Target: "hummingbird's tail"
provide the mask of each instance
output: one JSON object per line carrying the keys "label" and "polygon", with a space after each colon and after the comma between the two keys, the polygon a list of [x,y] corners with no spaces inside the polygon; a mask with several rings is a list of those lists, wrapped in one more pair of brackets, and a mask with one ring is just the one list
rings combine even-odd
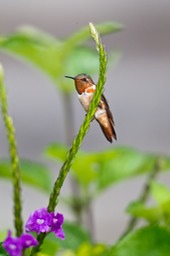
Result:
{"label": "hummingbird's tail", "polygon": [[109,119],[106,113],[102,115],[101,115],[96,119],[98,122],[103,132],[103,133],[108,141],[111,143],[112,143],[114,137],[115,140],[117,140],[117,136],[114,128],[114,124],[113,124],[112,120]]}
{"label": "hummingbird's tail", "polygon": [[112,114],[110,110],[109,105],[104,95],[102,93],[101,99],[98,106],[95,114],[95,118],[98,122],[107,140],[111,143],[112,143],[113,139],[117,140],[117,136],[114,127],[114,122]]}

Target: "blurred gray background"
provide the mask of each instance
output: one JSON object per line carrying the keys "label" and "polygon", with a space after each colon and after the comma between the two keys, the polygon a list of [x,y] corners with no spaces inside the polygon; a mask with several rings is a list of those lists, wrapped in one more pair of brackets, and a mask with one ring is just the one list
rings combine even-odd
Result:
{"label": "blurred gray background", "polygon": [[[107,142],[102,134],[98,125],[93,122],[81,148],[88,150],[99,150],[119,145],[131,146],[144,151],[165,153],[169,154],[170,140],[169,134],[170,126],[170,116],[169,112],[170,96],[170,1],[166,0],[145,0],[141,1],[131,0],[126,1],[120,0],[91,1],[65,0],[17,0],[13,1],[7,0],[0,0],[0,34],[5,34],[13,31],[20,25],[31,25],[43,30],[59,38],[66,37],[91,22],[98,23],[106,21],[116,21],[124,25],[124,31],[102,38],[107,51],[113,48],[122,51],[122,56],[117,66],[109,68],[105,92],[115,119],[118,141],[112,145]],[[62,104],[59,93],[45,76],[28,65],[20,62],[0,52],[0,61],[3,65],[5,70],[5,82],[7,87],[10,112],[14,119],[16,129],[19,151],[21,157],[43,161],[42,150],[48,143],[54,141],[65,142],[62,111]],[[93,206],[95,223],[95,237],[100,241],[113,242],[122,231],[128,219],[127,215],[123,212],[129,201],[136,198],[140,193],[145,177],[140,177],[117,185],[109,189],[95,201]],[[0,181],[0,200],[1,204],[0,219],[0,229],[12,226],[11,210],[12,206],[11,197],[12,193],[10,184],[6,181]],[[47,204],[48,197],[24,185],[23,193],[24,219],[32,211]],[[75,123],[76,132],[84,117],[84,112],[79,103],[75,92],[72,96],[74,101]],[[4,128],[0,117],[0,154],[2,158],[8,156],[8,148]],[[72,219],[72,216],[64,206],[59,203],[58,210],[64,212],[67,219]],[[61,193],[68,194],[71,188],[68,178]],[[168,183],[169,174],[161,174],[160,179]],[[55,171],[54,177],[60,166],[50,165]],[[93,77],[96,82],[97,77]]]}

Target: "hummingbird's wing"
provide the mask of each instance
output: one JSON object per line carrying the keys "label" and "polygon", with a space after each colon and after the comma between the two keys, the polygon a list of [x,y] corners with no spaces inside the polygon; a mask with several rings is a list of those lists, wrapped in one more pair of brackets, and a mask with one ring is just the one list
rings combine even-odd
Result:
{"label": "hummingbird's wing", "polygon": [[[103,102],[105,107],[105,109],[110,120],[113,125],[114,127],[115,125],[113,118],[112,111],[111,113],[110,108],[107,100],[104,95],[103,93],[101,97],[101,102]],[[100,106],[100,103],[99,104]]]}
{"label": "hummingbird's wing", "polygon": [[117,137],[114,127],[115,124],[114,123],[113,117],[109,107],[109,105],[104,95],[102,93],[101,99],[98,106],[98,109],[105,110],[105,113],[104,113],[96,119],[100,125],[101,128],[106,138],[111,142],[112,142],[112,138],[118,139],[117,138]]}

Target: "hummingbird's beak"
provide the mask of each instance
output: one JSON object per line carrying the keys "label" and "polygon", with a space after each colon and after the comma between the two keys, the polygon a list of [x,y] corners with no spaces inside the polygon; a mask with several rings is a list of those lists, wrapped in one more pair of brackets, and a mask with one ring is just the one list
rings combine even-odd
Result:
{"label": "hummingbird's beak", "polygon": [[64,77],[69,78],[75,80],[75,78],[70,76],[66,76]]}

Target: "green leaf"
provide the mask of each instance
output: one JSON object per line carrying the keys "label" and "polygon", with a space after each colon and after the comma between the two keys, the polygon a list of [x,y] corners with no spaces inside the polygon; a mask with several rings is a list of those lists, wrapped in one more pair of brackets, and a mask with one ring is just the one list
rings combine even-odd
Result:
{"label": "green leaf", "polygon": [[0,42],[0,46],[1,48],[9,53],[16,54],[14,55],[19,56],[31,62],[38,67],[45,73],[49,75],[51,78],[55,79],[57,75],[60,71],[59,63],[58,62],[54,63],[55,61],[58,57],[59,56],[62,45],[62,43],[57,40],[53,39],[50,40],[48,35],[36,29],[31,28],[29,34],[27,29],[25,30],[26,29],[19,30],[13,34],[10,35],[5,38],[5,36]]}
{"label": "green leaf", "polygon": [[81,244],[79,248],[75,251],[71,250],[64,250],[64,252],[60,255],[63,256],[88,256],[86,255],[93,256],[108,256],[109,254],[109,252],[107,246],[102,244],[93,244],[93,245],[88,243],[85,243]]}
{"label": "green leaf", "polygon": [[156,156],[138,151],[133,149],[122,147],[118,147],[113,150],[107,153],[112,155],[110,159],[105,161],[101,161],[101,163],[99,166],[98,186],[99,190],[102,190],[107,187],[116,182],[124,180],[130,177],[131,177],[151,171],[154,167]]}
{"label": "green leaf", "polygon": [[[86,187],[93,181],[94,181],[97,174],[95,168],[94,169],[94,165],[96,162],[96,154],[91,153],[87,153],[79,150],[79,152],[72,166],[72,169],[73,173],[80,184]],[[64,161],[68,150],[69,149],[64,146],[58,143],[51,143],[45,150],[45,155],[54,159],[59,159],[60,161]]]}
{"label": "green leaf", "polygon": [[3,241],[7,235],[7,231],[5,230],[0,230],[0,241]]}
{"label": "green leaf", "polygon": [[76,256],[76,253],[74,251],[70,250],[64,250],[64,252],[60,254],[62,255],[60,256]]}
{"label": "green leaf", "polygon": [[156,182],[152,182],[151,185],[151,193],[154,198],[156,201],[158,205],[157,207],[159,212],[161,212],[160,221],[161,219],[166,226],[170,226],[170,206],[169,208],[170,202],[170,189],[164,185]]}
{"label": "green leaf", "polygon": [[82,228],[77,224],[64,221],[63,228],[65,235],[65,240],[61,240],[56,238],[56,236],[52,233],[51,233],[47,236],[47,240],[51,242],[52,243],[57,243],[55,244],[59,247],[57,248],[64,249],[77,250],[82,243],[89,243],[91,240],[89,233]]}
{"label": "green leaf", "polygon": [[164,185],[156,182],[152,182],[151,185],[151,193],[154,198],[158,204],[163,204],[170,201],[170,188],[168,188]]}
{"label": "green leaf", "polygon": [[160,163],[159,163],[162,170],[170,170],[170,156],[161,156],[160,159]]}
{"label": "green leaf", "polygon": [[50,144],[45,148],[44,152],[45,156],[49,156],[48,157],[62,161],[64,161],[66,157],[68,149],[69,148],[64,145],[60,143],[55,142]]}
{"label": "green leaf", "polygon": [[28,26],[22,26],[18,29],[18,33],[19,32],[27,38],[32,38],[33,41],[36,42],[41,45],[52,46],[56,44],[60,44],[60,41],[55,37],[49,34],[34,27]]}
{"label": "green leaf", "polygon": [[[66,39],[66,44],[70,46],[79,45],[80,43],[84,43],[86,41],[91,37],[89,31],[89,27],[84,27],[79,31],[75,33]],[[118,31],[122,30],[122,25],[118,24],[120,23],[109,22],[105,22],[105,23],[95,25],[96,28],[98,32],[102,35],[118,32]]]}
{"label": "green leaf", "polygon": [[140,202],[137,202],[131,203],[128,207],[127,211],[132,215],[139,218],[142,218],[150,222],[155,222],[163,224],[167,227],[170,226],[170,206],[169,208],[170,202],[170,189],[165,186],[154,181],[154,182],[151,183],[151,187],[150,191],[152,196],[153,196],[157,203],[156,206],[149,207]]}
{"label": "green leaf", "polygon": [[[39,30],[35,28],[27,27],[23,27],[23,28],[10,35],[0,37],[0,48],[8,53],[9,53],[26,60],[32,63],[52,79],[55,84],[58,85],[61,91],[69,92],[73,90],[74,87],[69,84],[65,78],[64,80],[64,75],[68,74],[72,74],[76,75],[79,73],[86,72],[90,74],[98,72],[98,66],[97,55],[95,51],[86,46],[86,47],[82,45],[86,41],[90,38],[89,28],[87,27],[83,28],[79,31],[62,41],[55,38],[46,33]],[[116,32],[120,30],[122,27],[118,24],[110,22],[97,25],[98,31],[102,34],[106,34]],[[81,43],[82,48],[80,46]]]}
{"label": "green leaf", "polygon": [[[98,68],[99,64],[98,54],[97,54],[96,50],[89,47],[81,46],[77,46],[70,54],[65,62],[65,73],[70,75],[74,76],[78,74],[83,72],[84,73],[92,75],[93,74],[97,74],[99,70]],[[108,59],[109,62],[108,65],[112,65],[112,66],[116,63],[117,63],[120,57],[120,53],[115,51],[114,51],[109,54]],[[67,86],[70,86],[70,82],[69,85]]]}
{"label": "green leaf", "polygon": [[155,206],[156,207],[146,207],[143,203],[139,202],[133,202],[128,206],[127,211],[129,213],[133,216],[138,218],[142,218],[148,221],[149,222],[154,223],[159,222],[162,216],[162,212],[160,208]]}
{"label": "green leaf", "polygon": [[114,246],[109,256],[128,256],[126,255],[133,256],[169,256],[170,254],[170,231],[162,227],[158,226],[148,226],[150,227],[146,227],[136,230],[135,232],[131,233],[124,238]]}
{"label": "green leaf", "polygon": [[[141,152],[130,148],[120,147],[116,148],[99,152],[89,152],[79,151],[78,155],[74,161],[72,168],[74,174],[76,178],[80,184],[86,187],[90,185],[91,183],[95,184],[98,191],[102,191],[104,189],[115,183],[140,174],[151,171],[154,167],[155,161],[157,156],[152,155]],[[54,143],[46,148],[45,154],[55,159],[64,160],[68,149],[60,144]]]}
{"label": "green leaf", "polygon": [[76,256],[88,256],[86,255],[94,256],[104,256],[108,255],[108,249],[106,245],[100,244],[96,244],[92,245],[92,244],[85,243],[81,245],[77,251]]}
{"label": "green leaf", "polygon": [[84,72],[82,73],[93,74],[97,74],[98,72],[99,61],[97,51],[88,47],[82,47],[78,46],[80,47],[75,48],[70,54],[67,59],[66,62],[65,70],[66,74],[69,74],[74,76],[78,74]]}
{"label": "green leaf", "polygon": [[5,250],[2,245],[2,243],[0,243],[0,256],[9,256]]}
{"label": "green leaf", "polygon": [[76,250],[82,243],[89,242],[87,243],[91,242],[91,238],[89,233],[77,224],[75,223],[68,222],[64,222],[63,227],[63,228],[65,235],[65,240],[60,240],[58,239],[57,243],[59,244],[60,248]]}
{"label": "green leaf", "polygon": [[[51,178],[50,173],[48,169],[45,165],[38,163],[30,161],[25,160],[21,160],[21,177],[23,182],[31,186],[44,191],[45,192],[49,192],[51,187]],[[3,162],[1,159],[0,164],[0,177],[8,179],[11,179],[11,167],[10,162],[4,160]]]}
{"label": "green leaf", "polygon": [[43,243],[42,246],[41,253],[42,251],[43,255],[46,255],[55,256],[58,250],[59,250],[59,246],[57,242],[58,239],[56,237],[53,233],[50,233],[46,238]]}

